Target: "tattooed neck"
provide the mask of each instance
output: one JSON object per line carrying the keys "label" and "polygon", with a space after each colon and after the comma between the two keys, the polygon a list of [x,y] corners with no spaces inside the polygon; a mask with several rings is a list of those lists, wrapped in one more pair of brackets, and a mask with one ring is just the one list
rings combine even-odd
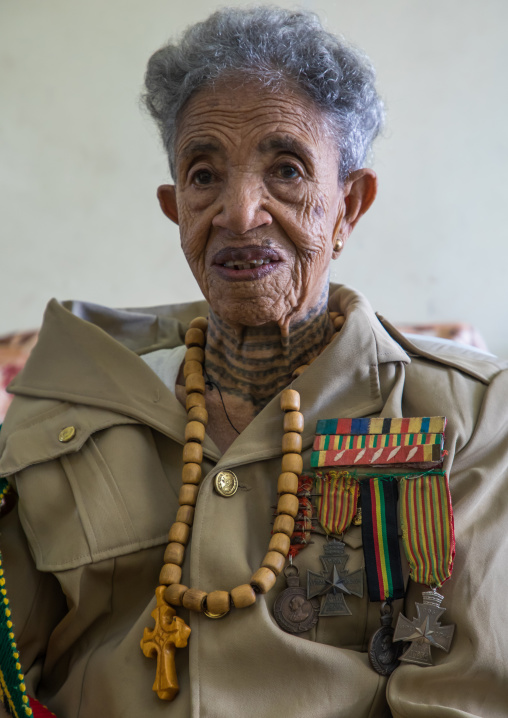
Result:
{"label": "tattooed neck", "polygon": [[255,327],[233,327],[222,320],[210,310],[205,357],[205,368],[208,379],[218,384],[223,393],[252,404],[255,413],[259,412],[269,401],[291,381],[293,370],[308,362],[330,341],[333,331],[327,308],[327,296],[325,295],[319,305],[312,310],[304,320],[291,326],[285,337],[276,323]]}

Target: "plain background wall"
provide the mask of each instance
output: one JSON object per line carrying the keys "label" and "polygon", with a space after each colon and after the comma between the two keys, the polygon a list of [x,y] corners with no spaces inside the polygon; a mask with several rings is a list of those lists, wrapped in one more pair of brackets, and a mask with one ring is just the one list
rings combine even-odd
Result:
{"label": "plain background wall", "polygon": [[[138,105],[145,65],[150,53],[189,24],[203,18],[219,5],[198,0],[180,3],[168,0],[0,0],[0,182],[0,218],[2,253],[0,333],[38,326],[48,297],[77,298],[114,306],[137,306],[191,300],[200,294],[179,250],[178,230],[161,215],[155,196],[156,187],[170,177],[154,126]],[[508,193],[505,167],[508,159],[507,131],[508,3],[504,0],[309,0],[302,5],[319,13],[329,30],[342,33],[369,53],[378,71],[379,86],[387,107],[387,129],[376,145],[373,165],[379,175],[380,191],[376,203],[353,234],[340,260],[332,264],[332,279],[350,284],[365,292],[376,309],[395,322],[468,320],[482,332],[491,350],[508,357],[507,287],[508,241],[504,211]]]}

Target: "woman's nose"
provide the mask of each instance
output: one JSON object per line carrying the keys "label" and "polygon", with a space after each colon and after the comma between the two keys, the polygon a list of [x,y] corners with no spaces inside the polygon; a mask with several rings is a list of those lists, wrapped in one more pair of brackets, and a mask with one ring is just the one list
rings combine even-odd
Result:
{"label": "woman's nose", "polygon": [[239,235],[244,234],[259,227],[270,225],[272,221],[271,215],[265,206],[267,198],[266,191],[259,179],[246,175],[236,175],[227,182],[223,189],[218,210],[212,221],[214,227],[225,229]]}

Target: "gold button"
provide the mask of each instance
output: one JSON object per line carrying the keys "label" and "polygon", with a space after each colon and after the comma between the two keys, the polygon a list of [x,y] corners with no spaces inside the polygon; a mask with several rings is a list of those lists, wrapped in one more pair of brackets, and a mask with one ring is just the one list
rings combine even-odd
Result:
{"label": "gold button", "polygon": [[214,487],[217,493],[224,497],[231,497],[237,492],[238,486],[238,480],[234,472],[228,470],[224,471],[220,471],[215,477],[214,482]]}
{"label": "gold button", "polygon": [[75,436],[76,432],[76,430],[74,426],[68,426],[61,430],[58,437],[59,441],[65,443],[71,440]]}

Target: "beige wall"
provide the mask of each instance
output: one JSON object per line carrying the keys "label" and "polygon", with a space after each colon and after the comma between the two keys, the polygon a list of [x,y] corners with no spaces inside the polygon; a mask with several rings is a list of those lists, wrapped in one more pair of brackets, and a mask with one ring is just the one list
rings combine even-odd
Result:
{"label": "beige wall", "polygon": [[[2,253],[0,332],[37,326],[48,297],[78,298],[116,306],[136,306],[193,299],[199,292],[179,253],[177,230],[159,213],[154,188],[169,177],[154,128],[137,104],[148,54],[186,25],[207,15],[217,5],[199,0],[182,3],[167,0],[0,0],[1,168],[0,218]],[[508,357],[507,306],[508,239],[503,209],[507,199],[507,129],[508,3],[502,0],[324,0],[303,5],[318,12],[332,31],[339,31],[364,48],[377,66],[380,87],[388,108],[388,127],[375,149],[374,166],[381,180],[377,203],[353,235],[340,261],[332,265],[332,278],[357,286],[368,295],[376,309],[394,321],[468,320],[479,328],[493,351]]]}

